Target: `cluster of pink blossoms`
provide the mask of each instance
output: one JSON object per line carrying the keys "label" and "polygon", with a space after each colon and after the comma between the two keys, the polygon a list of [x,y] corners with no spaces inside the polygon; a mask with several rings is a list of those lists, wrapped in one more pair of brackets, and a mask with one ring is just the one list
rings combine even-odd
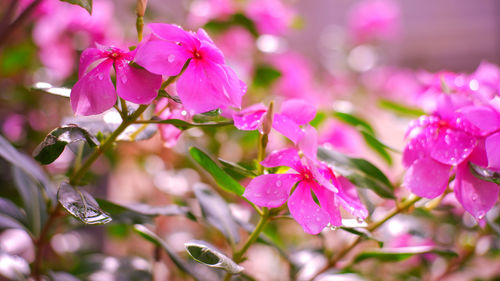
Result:
{"label": "cluster of pink blossoms", "polygon": [[[493,207],[500,193],[497,184],[479,179],[473,174],[469,163],[494,171],[500,170],[500,97],[496,95],[500,81],[498,68],[494,69],[489,68],[488,75],[478,76],[476,72],[472,75],[445,73],[438,74],[432,81],[440,81],[438,89],[437,82],[430,83],[426,91],[435,94],[435,108],[431,116],[423,116],[411,124],[407,134],[410,140],[403,153],[403,164],[409,168],[404,180],[404,185],[417,195],[428,198],[434,198],[442,194],[447,189],[451,175],[456,174],[452,185],[456,198],[466,210],[477,219],[480,225],[484,226],[486,213]],[[443,93],[441,82],[445,85],[447,93]],[[492,81],[492,77],[496,76],[496,82]]]}

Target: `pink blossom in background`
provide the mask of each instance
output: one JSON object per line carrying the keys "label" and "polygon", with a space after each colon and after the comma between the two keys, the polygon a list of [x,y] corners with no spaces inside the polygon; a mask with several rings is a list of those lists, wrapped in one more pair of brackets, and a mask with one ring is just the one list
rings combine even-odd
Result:
{"label": "pink blossom in background", "polygon": [[86,48],[97,42],[98,43],[107,45],[114,41],[120,41],[121,36],[116,24],[113,20],[113,5],[111,1],[103,0],[94,1],[94,7],[92,16],[85,10],[78,6],[54,0],[46,0],[43,2],[50,5],[50,13],[46,13],[40,16],[34,25],[33,34],[34,41],[40,49],[40,59],[49,72],[50,76],[57,81],[63,80],[72,74],[77,56],[76,50]]}
{"label": "pink blossom in background", "polygon": [[232,27],[223,33],[218,35],[214,40],[216,44],[220,49],[224,55],[226,60],[226,63],[231,66],[242,80],[249,81],[254,71],[254,56],[256,48],[255,47],[254,38],[249,31],[241,27]]}
{"label": "pink blossom in background", "polygon": [[[98,48],[88,48],[82,54],[80,59],[79,74],[79,79],[72,89],[70,98],[72,107],[74,112],[79,115],[92,115],[101,113],[110,108],[116,103],[117,95],[128,101],[139,104],[150,104],[157,95],[157,90],[160,88],[162,77],[151,73],[146,70],[128,65],[134,59],[135,51],[124,51],[115,47],[107,47],[98,45]],[[111,80],[110,73],[114,65],[116,72],[116,90]],[[98,63],[93,69],[91,65]]]}
{"label": "pink blossom in background", "polygon": [[[404,233],[399,235],[398,235],[390,240],[386,245],[387,247],[392,248],[404,248],[409,247],[428,246],[432,247],[437,245],[432,239],[428,238],[420,237],[416,235],[413,235],[409,233]],[[434,254],[422,254],[422,258],[427,260],[431,262],[435,260],[438,257]],[[418,264],[420,257],[414,256],[407,260],[406,263],[414,265]]]}
{"label": "pink blossom in background", "polygon": [[189,64],[184,72],[176,82],[176,90],[185,108],[196,113],[206,112],[219,108],[233,107],[240,108],[241,100],[246,91],[246,85],[238,78],[233,70],[225,64],[223,53],[215,45],[203,29],[199,29],[196,33],[185,31],[178,26],[157,23],[148,25],[153,32],[148,41],[138,47],[137,54],[135,61],[140,65],[153,73],[171,76],[179,74],[185,63],[190,60]]}
{"label": "pink blossom in background", "polygon": [[[42,0],[40,4],[36,7],[34,11],[31,15],[34,18],[38,18],[42,16],[46,15],[51,12],[58,1],[52,0]],[[19,0],[17,8],[16,7],[15,17],[19,16],[26,8],[34,2],[34,0]]]}
{"label": "pink blossom in background", "polygon": [[[300,126],[308,124],[309,122],[313,120],[316,114],[316,107],[302,100],[296,99],[292,99],[284,102],[281,106],[281,110],[273,115],[273,120],[272,127],[288,138],[296,144],[304,136],[304,132]],[[262,130],[263,119],[267,113],[267,109],[265,105],[260,103],[260,104],[253,105],[233,114],[234,123],[235,127],[241,130]]]}
{"label": "pink blossom in background", "polygon": [[232,0],[197,0],[192,2],[189,8],[189,14],[187,20],[191,26],[197,27],[202,26],[211,20],[223,20],[225,19],[236,11],[235,6]]}
{"label": "pink blossom in background", "polygon": [[364,144],[362,139],[359,133],[356,129],[341,122],[329,119],[326,124],[321,126],[319,141],[319,144],[329,146],[345,154],[358,157]]}
{"label": "pink blossom in background", "polygon": [[3,133],[10,141],[15,142],[20,141],[26,134],[25,123],[26,125],[26,120],[24,116],[20,114],[9,114],[3,122],[2,127],[2,131]]}
{"label": "pink blossom in background", "polygon": [[367,88],[368,92],[377,94],[383,98],[395,101],[408,105],[414,106],[418,106],[419,96],[422,86],[420,82],[417,78],[413,70],[393,67],[380,67],[362,74],[362,83]]}
{"label": "pink blossom in background", "polygon": [[400,29],[400,9],[396,1],[388,0],[364,0],[354,5],[351,9],[348,16],[348,26],[350,35],[355,43],[358,44],[366,43],[372,41],[383,41],[395,38],[398,34]]}
{"label": "pink blossom in background", "polygon": [[[189,113],[183,108],[181,104],[176,103],[166,98],[161,98],[156,105],[155,112],[161,120],[174,119],[178,119],[187,121],[191,121],[191,117]],[[170,148],[175,146],[183,131],[174,126],[169,124],[160,124],[158,126],[163,143],[165,147]]]}
{"label": "pink blossom in background", "polygon": [[428,198],[434,198],[442,194],[447,187],[450,176],[455,172],[456,176],[453,185],[456,198],[466,210],[476,218],[480,225],[484,226],[486,212],[492,208],[500,191],[496,184],[478,179],[470,171],[469,162],[493,170],[499,170],[500,148],[500,113],[488,104],[480,105],[475,105],[465,100],[454,101],[453,95],[443,95],[438,98],[437,111],[431,116],[423,116],[411,124],[408,133],[411,139],[405,148],[403,154],[403,163],[408,169],[404,181],[404,185],[417,195]]}
{"label": "pink blossom in background", "polygon": [[260,34],[281,35],[285,34],[292,23],[295,16],[295,12],[291,8],[287,6],[280,0],[250,0],[250,2],[246,8],[245,13],[256,25],[257,30]]}

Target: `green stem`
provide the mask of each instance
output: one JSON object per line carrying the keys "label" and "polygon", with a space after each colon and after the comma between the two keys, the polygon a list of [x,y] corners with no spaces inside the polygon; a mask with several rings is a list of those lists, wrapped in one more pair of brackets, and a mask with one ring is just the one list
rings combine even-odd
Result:
{"label": "green stem", "polygon": [[130,125],[147,109],[147,105],[140,105],[138,109],[128,118],[124,120],[116,130],[107,138],[105,142],[94,150],[94,151],[87,159],[78,170],[75,171],[69,181],[70,185],[77,185],[81,179],[97,158],[107,150],[112,147],[116,140],[119,135]]}
{"label": "green stem", "polygon": [[139,42],[142,41],[143,37],[143,32],[144,20],[143,16],[137,16],[136,23],[136,27],[138,36],[138,40]]}

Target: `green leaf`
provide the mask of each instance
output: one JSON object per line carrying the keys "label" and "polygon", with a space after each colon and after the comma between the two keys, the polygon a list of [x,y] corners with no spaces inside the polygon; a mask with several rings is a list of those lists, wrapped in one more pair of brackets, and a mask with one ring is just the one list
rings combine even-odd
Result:
{"label": "green leaf", "polygon": [[213,246],[208,243],[204,241],[196,240],[192,240],[184,244],[188,252],[192,258],[198,262],[213,268],[220,268],[232,274],[237,274],[241,272],[244,268],[235,263],[235,262]]}
{"label": "green leaf", "polygon": [[393,192],[394,188],[383,172],[381,171],[374,165],[368,161],[360,158],[352,158],[340,153],[324,147],[320,147],[318,150],[318,158],[334,166],[336,171],[349,179],[356,186],[369,189],[373,191],[382,198],[395,199]]}
{"label": "green leaf", "polygon": [[185,216],[192,220],[197,220],[187,207],[176,205],[175,204],[162,206],[152,206],[145,204],[121,205],[102,199],[96,199],[101,209],[110,215],[114,223],[129,224],[137,224],[152,223],[154,218],[158,216],[177,216],[175,215]]}
{"label": "green leaf", "polygon": [[494,183],[500,185],[500,173],[488,169],[477,165],[471,162],[469,162],[469,168],[472,173],[475,177],[485,181],[493,182]]}
{"label": "green leaf", "polygon": [[4,158],[7,161],[12,165],[24,171],[25,174],[27,175],[40,186],[42,187],[45,192],[45,195],[50,199],[52,204],[54,205],[56,196],[54,191],[52,182],[50,181],[45,173],[35,161],[30,157],[17,151],[6,139],[0,136],[0,157]]}
{"label": "green leaf", "polygon": [[165,97],[177,103],[182,104],[182,102],[178,96],[173,96],[171,95],[167,92],[164,90],[162,89],[158,91],[158,95],[161,97]]}
{"label": "green leaf", "polygon": [[58,200],[61,204],[69,213],[82,222],[86,224],[105,224],[111,222],[112,218],[105,212],[101,209],[99,205],[96,201],[88,192],[81,190],[73,186],[66,182],[62,182],[60,186],[57,196],[58,196]]}
{"label": "green leaf", "polygon": [[376,242],[380,246],[378,247],[383,247],[384,244],[385,243],[375,238],[367,229],[363,228],[353,228],[342,226],[339,228],[341,229],[352,234],[359,236],[364,239],[367,240],[372,240]]}
{"label": "green leaf", "polygon": [[64,125],[55,129],[48,134],[45,138],[43,142],[38,145],[35,149],[33,153],[34,158],[41,163],[45,165],[49,164],[56,160],[60,156],[64,149],[67,145],[75,142],[84,141],[92,147],[97,146],[98,140],[93,136],[89,134],[86,130],[75,125],[69,124],[71,125]]}
{"label": "green leaf", "polygon": [[257,87],[267,88],[271,86],[280,76],[281,78],[281,72],[269,65],[260,65],[256,68],[254,76],[253,85]]}
{"label": "green leaf", "polygon": [[256,172],[253,171],[244,167],[239,164],[224,160],[220,158],[217,160],[222,164],[223,168],[227,169],[231,171],[244,177],[253,178],[257,176]]}
{"label": "green leaf", "polygon": [[415,117],[419,117],[426,114],[425,113],[424,111],[418,108],[410,107],[393,101],[381,99],[380,101],[379,99],[379,105],[381,108],[389,110],[397,114],[402,116]]}
{"label": "green leaf", "polygon": [[361,130],[360,133],[362,134],[363,138],[369,147],[373,149],[380,157],[385,160],[388,165],[392,165],[392,159],[390,155],[387,151],[386,149],[389,148],[389,147],[381,142],[371,134],[366,132],[365,130]]}
{"label": "green leaf", "polygon": [[236,25],[240,26],[248,30],[253,36],[258,37],[259,34],[255,26],[254,22],[241,13],[237,13],[225,20],[212,20],[205,24],[204,29],[214,32],[222,32]]}
{"label": "green leaf", "polygon": [[242,186],[219,167],[209,156],[199,149],[195,147],[191,147],[189,150],[191,157],[212,176],[219,187],[220,187],[226,191],[234,193],[241,196],[244,191],[244,187]]}
{"label": "green leaf", "polygon": [[375,132],[371,125],[366,121],[361,118],[348,113],[340,112],[337,111],[333,113],[333,117],[334,117],[343,122],[352,126],[356,127],[360,127],[364,129],[373,135],[375,135]]}
{"label": "green leaf", "polygon": [[92,7],[93,5],[92,0],[59,0],[61,1],[76,5],[77,5],[85,9],[91,16],[92,14]]}
{"label": "green leaf", "polygon": [[210,187],[201,183],[197,183],[194,187],[194,193],[200,205],[204,218],[213,226],[223,233],[224,235],[233,245],[239,242],[239,234],[237,225],[225,200],[216,193],[210,189]]}
{"label": "green leaf", "polygon": [[156,124],[169,124],[174,126],[182,130],[185,130],[196,127],[218,127],[232,125],[233,121],[216,122],[198,123],[190,123],[183,120],[177,119],[168,119],[166,120],[154,120],[155,125]]}
{"label": "green leaf", "polygon": [[196,280],[200,281],[205,279],[187,263],[178,256],[177,255],[174,250],[170,248],[170,246],[154,233],[142,225],[134,225],[134,231],[140,235],[147,240],[160,247],[164,249],[167,254],[176,265],[179,269],[188,274]]}
{"label": "green leaf", "polygon": [[41,191],[36,182],[33,181],[31,177],[22,170],[16,167],[13,167],[13,175],[16,186],[21,198],[23,203],[23,207],[26,213],[26,217],[28,222],[27,226],[32,233],[36,237],[39,235],[42,228],[46,221],[48,216],[46,203]]}
{"label": "green leaf", "polygon": [[15,219],[7,215],[0,213],[0,230],[9,229],[22,229],[28,231],[25,226]]}
{"label": "green leaf", "polygon": [[426,254],[431,253],[439,255],[446,258],[453,258],[458,256],[454,251],[448,250],[439,249],[434,246],[417,246],[413,247],[391,248],[382,249],[375,251],[369,251],[363,252],[357,256],[354,260],[355,263],[363,261],[367,259],[374,259],[386,262],[392,262],[401,261],[418,254]]}

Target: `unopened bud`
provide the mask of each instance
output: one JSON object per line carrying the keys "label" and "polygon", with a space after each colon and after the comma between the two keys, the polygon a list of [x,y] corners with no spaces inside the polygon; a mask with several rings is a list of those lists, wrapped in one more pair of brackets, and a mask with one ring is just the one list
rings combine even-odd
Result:
{"label": "unopened bud", "polygon": [[137,4],[136,9],[137,16],[142,17],[144,16],[147,4],[147,0],[137,0]]}
{"label": "unopened bud", "polygon": [[270,132],[272,127],[273,117],[273,111],[274,101],[271,101],[268,108],[265,119],[264,120],[262,130],[263,128],[263,134],[268,135]]}

